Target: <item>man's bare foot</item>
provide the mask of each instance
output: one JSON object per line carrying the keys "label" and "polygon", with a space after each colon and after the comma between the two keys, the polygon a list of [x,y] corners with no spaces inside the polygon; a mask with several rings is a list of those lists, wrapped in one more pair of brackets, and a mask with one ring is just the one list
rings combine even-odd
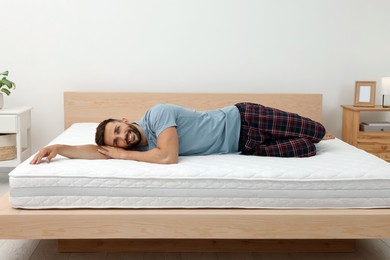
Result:
{"label": "man's bare foot", "polygon": [[328,132],[326,132],[326,133],[322,140],[326,140],[335,139],[335,137],[332,133]]}

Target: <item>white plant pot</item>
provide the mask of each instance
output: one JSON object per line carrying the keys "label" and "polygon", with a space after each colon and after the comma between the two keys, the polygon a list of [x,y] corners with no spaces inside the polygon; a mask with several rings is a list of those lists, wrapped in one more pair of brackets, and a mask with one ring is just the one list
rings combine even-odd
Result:
{"label": "white plant pot", "polygon": [[3,160],[11,160],[16,158],[16,134],[0,134],[0,161]]}
{"label": "white plant pot", "polygon": [[4,100],[3,95],[4,97],[3,93],[0,93],[0,109],[2,109],[4,104]]}

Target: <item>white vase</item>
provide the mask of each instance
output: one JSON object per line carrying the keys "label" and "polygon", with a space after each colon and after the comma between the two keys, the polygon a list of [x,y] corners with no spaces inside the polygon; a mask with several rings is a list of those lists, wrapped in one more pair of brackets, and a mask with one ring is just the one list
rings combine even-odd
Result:
{"label": "white vase", "polygon": [[0,93],[0,109],[2,109],[4,102],[3,93]]}

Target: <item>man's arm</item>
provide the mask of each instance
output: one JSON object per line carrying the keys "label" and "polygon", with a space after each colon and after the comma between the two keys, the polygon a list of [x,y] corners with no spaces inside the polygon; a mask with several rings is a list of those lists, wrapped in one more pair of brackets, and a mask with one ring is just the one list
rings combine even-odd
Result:
{"label": "man's arm", "polygon": [[98,146],[94,145],[83,145],[73,146],[67,145],[57,144],[55,145],[47,146],[39,151],[30,162],[30,164],[39,164],[43,158],[47,158],[44,160],[49,163],[57,154],[73,159],[108,159],[109,157],[102,154],[98,152]]}
{"label": "man's arm", "polygon": [[176,127],[170,127],[161,132],[157,140],[156,148],[146,151],[141,151],[125,150],[121,148],[113,147],[109,146],[99,147],[98,151],[104,155],[112,158],[138,161],[155,163],[166,164],[173,164],[178,162],[179,145],[178,136],[177,132]]}

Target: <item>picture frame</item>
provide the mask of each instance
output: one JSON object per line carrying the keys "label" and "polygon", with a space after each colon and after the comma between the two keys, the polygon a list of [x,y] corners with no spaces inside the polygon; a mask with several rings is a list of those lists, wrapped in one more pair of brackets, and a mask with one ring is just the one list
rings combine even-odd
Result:
{"label": "picture frame", "polygon": [[375,105],[376,82],[377,81],[355,81],[355,91],[354,106],[361,107],[374,107]]}

